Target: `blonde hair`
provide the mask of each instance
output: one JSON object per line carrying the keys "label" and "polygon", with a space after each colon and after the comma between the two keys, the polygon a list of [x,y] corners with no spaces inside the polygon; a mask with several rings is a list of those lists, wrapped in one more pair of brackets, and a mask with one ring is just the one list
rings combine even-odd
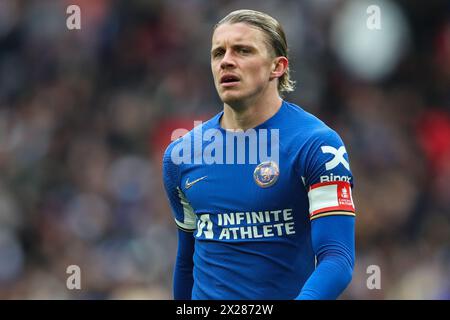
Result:
{"label": "blonde hair", "polygon": [[[283,56],[288,58],[288,48],[285,34],[283,28],[277,20],[267,14],[258,11],[243,9],[245,10],[237,10],[230,13],[216,24],[213,30],[217,29],[217,27],[223,24],[245,23],[257,28],[263,32],[270,48],[272,49],[275,56]],[[295,81],[290,79],[290,71],[289,66],[285,72],[279,79],[278,86],[278,90],[280,93],[285,92],[292,92],[295,87]]]}

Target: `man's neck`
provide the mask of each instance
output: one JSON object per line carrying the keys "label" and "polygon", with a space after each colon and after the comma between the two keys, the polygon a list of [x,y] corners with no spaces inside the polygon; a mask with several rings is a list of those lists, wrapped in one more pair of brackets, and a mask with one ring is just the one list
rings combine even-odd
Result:
{"label": "man's neck", "polygon": [[220,123],[223,129],[240,129],[245,130],[256,127],[269,119],[278,112],[282,104],[282,99],[277,95],[267,99],[259,99],[251,103],[237,107],[233,107],[227,104],[224,104],[224,112]]}

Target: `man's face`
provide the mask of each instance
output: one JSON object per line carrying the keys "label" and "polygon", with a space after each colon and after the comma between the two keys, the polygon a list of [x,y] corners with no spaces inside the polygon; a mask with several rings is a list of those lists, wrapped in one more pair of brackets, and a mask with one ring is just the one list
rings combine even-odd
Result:
{"label": "man's face", "polygon": [[263,32],[245,23],[237,23],[235,24],[224,24],[219,26],[215,31],[212,38],[211,63],[215,86],[222,101],[228,104],[235,102],[241,103],[246,101],[250,101],[268,88],[272,67],[273,59],[264,40],[265,40]]}

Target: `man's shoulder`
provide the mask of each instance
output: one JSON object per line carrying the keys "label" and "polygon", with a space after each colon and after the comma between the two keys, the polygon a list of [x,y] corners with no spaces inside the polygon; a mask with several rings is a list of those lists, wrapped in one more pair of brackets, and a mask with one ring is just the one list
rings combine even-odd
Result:
{"label": "man's shoulder", "polygon": [[336,131],[329,127],[325,122],[315,115],[307,111],[300,106],[294,103],[286,102],[286,110],[287,110],[285,119],[290,125],[287,126],[289,130],[291,135],[296,138],[293,140],[300,141],[305,141],[314,140],[318,138],[325,139],[333,137],[337,135]]}
{"label": "man's shoulder", "polygon": [[196,132],[203,132],[209,129],[212,129],[217,127],[218,120],[223,112],[220,112],[215,115],[209,119],[199,124],[192,129],[182,135],[176,137],[172,137],[173,140],[171,142],[166,148],[164,152],[164,159],[170,158],[172,153],[173,149],[181,143],[194,143],[195,135]]}

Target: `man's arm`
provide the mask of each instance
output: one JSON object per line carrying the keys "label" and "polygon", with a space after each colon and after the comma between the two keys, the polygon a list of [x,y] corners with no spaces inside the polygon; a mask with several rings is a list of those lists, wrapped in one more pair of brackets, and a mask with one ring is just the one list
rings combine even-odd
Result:
{"label": "man's arm", "polygon": [[316,300],[323,299],[327,300],[336,299],[344,290],[351,281],[354,264],[355,255],[354,242],[354,233],[355,217],[346,215],[332,215],[325,216],[312,220],[311,230],[312,240],[312,246],[317,258],[317,267],[306,282],[296,300]]}
{"label": "man's arm", "polygon": [[191,299],[191,295],[193,284],[193,265],[194,241],[193,233],[196,228],[195,215],[186,197],[180,188],[180,167],[173,163],[171,157],[171,150],[175,144],[171,144],[164,154],[163,161],[163,182],[174,219],[178,229],[178,249],[176,259],[176,263],[174,267],[173,284],[173,293],[175,299]]}
{"label": "man's arm", "polygon": [[193,257],[195,240],[192,233],[178,229],[178,250],[174,269],[173,280],[173,289],[174,299],[179,300],[191,300],[192,295],[193,279]]}

